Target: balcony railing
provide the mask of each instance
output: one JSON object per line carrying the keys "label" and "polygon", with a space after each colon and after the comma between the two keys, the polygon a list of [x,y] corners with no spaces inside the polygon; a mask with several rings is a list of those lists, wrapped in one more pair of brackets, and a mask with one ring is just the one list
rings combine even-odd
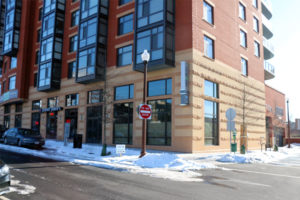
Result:
{"label": "balcony railing", "polygon": [[262,12],[269,20],[272,16],[272,8],[271,1],[269,0],[261,0],[262,10]]}
{"label": "balcony railing", "polygon": [[268,19],[264,16],[262,15],[263,32],[263,34],[265,38],[270,39],[272,36],[273,38],[272,25]]}
{"label": "balcony railing", "polygon": [[266,61],[264,61],[265,76],[265,80],[273,79],[275,76],[275,67],[270,63]]}
{"label": "balcony railing", "polygon": [[274,47],[272,43],[268,40],[265,38],[263,38],[264,54],[264,59],[268,60],[269,59],[273,57],[274,57]]}

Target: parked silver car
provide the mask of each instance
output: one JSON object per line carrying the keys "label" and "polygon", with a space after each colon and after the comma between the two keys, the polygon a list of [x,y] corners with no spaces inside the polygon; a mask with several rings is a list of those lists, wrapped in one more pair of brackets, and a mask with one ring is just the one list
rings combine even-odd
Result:
{"label": "parked silver car", "polygon": [[13,128],[6,130],[3,136],[4,143],[7,144],[15,144],[19,146],[35,146],[40,148],[45,144],[45,140],[44,139],[40,134],[39,132],[34,130],[21,128]]}
{"label": "parked silver car", "polygon": [[10,183],[10,172],[9,168],[4,162],[0,160],[0,194],[5,191],[9,189]]}

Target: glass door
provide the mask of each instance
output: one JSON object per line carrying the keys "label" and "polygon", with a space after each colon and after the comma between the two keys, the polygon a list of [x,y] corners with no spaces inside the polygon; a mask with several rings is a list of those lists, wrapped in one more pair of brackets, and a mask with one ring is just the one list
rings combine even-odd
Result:
{"label": "glass door", "polygon": [[87,108],[87,129],[86,142],[89,143],[102,143],[102,106],[93,106]]}

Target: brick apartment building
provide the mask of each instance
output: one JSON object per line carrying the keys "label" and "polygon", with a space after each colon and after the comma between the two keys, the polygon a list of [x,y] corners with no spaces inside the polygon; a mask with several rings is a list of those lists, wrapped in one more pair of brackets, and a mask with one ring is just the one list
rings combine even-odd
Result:
{"label": "brick apartment building", "polygon": [[261,137],[266,138],[266,90],[265,81],[274,77],[274,67],[266,61],[274,55],[272,46],[268,40],[273,34],[268,24],[272,14],[268,0],[229,0],[225,1],[209,0],[97,0],[1,0],[0,26],[1,32],[0,42],[2,46],[1,73],[0,121],[7,127],[20,127],[37,129],[47,138],[62,140],[64,136],[64,125],[66,121],[71,122],[71,132],[70,139],[76,134],[82,134],[84,143],[101,143],[105,138],[108,144],[124,143],[129,147],[141,147],[142,123],[135,110],[142,101],[143,91],[143,79],[141,54],[145,48],[150,52],[147,101],[153,108],[152,120],[147,122],[147,148],[187,152],[220,151],[229,149],[229,134],[226,128],[227,121],[225,115],[226,110],[231,107],[237,109],[236,126],[238,132],[243,121],[247,124],[249,150],[259,148]]}

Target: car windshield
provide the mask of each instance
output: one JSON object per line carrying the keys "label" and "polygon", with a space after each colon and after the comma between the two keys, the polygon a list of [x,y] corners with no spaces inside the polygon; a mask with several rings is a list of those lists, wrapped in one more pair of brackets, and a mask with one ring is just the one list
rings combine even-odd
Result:
{"label": "car windshield", "polygon": [[37,131],[35,131],[28,129],[19,129],[19,133],[24,136],[38,136],[41,134]]}

